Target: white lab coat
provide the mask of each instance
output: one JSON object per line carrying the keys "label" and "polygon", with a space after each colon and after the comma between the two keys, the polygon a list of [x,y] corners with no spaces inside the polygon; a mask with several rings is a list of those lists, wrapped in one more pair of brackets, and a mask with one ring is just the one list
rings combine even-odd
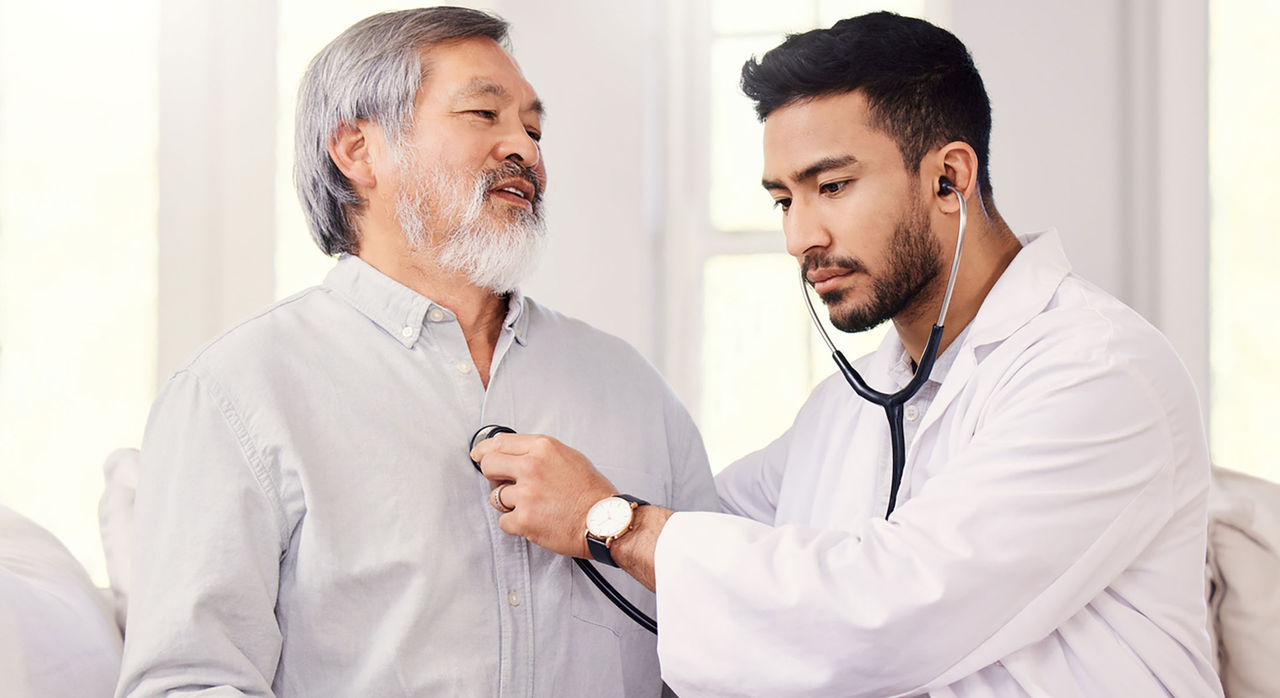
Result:
{"label": "white lab coat", "polygon": [[[899,507],[888,522],[882,517],[888,489],[889,437],[883,409],[859,399],[838,375],[820,384],[781,439],[730,467],[717,482],[725,514],[676,513],[661,534],[655,556],[663,679],[682,696],[1051,696],[1056,697],[1222,696],[1209,656],[1203,590],[1209,462],[1196,396],[1188,376],[1167,341],[1132,310],[1071,273],[1056,232],[1030,237],[989,295],[968,331],[909,448]],[[877,352],[856,362],[873,387],[905,385],[901,344],[892,332]]]}

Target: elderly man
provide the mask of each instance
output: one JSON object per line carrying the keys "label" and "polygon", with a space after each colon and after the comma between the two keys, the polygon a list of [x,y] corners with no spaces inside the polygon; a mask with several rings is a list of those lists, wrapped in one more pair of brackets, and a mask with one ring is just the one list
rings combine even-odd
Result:
{"label": "elderly man", "polygon": [[[485,13],[453,7],[378,14],[352,26],[315,57],[302,82],[297,115],[297,187],[318,245],[341,259],[322,284],[281,302],[216,339],[171,379],[156,402],[144,442],[137,505],[136,564],[119,696],[147,696],[212,689],[227,694],[318,696],[462,695],[473,696],[658,695],[661,691],[654,637],[610,605],[566,559],[501,532],[491,503],[503,504],[467,459],[471,435],[488,422],[565,435],[636,496],[677,509],[714,508],[715,496],[699,436],[689,417],[654,370],[626,344],[533,303],[516,288],[543,240],[542,198],[547,175],[539,145],[542,105],[506,49],[506,22]],[[652,614],[654,598],[624,575],[608,570],[625,595]]]}

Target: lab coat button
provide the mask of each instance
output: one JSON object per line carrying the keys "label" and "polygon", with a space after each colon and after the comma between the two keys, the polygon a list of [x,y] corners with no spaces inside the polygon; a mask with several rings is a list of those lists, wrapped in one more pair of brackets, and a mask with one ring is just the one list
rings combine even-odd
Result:
{"label": "lab coat button", "polygon": [[916,421],[919,417],[920,410],[917,405],[906,405],[904,412],[904,418],[908,421]]}
{"label": "lab coat button", "polygon": [[457,364],[457,368],[460,373],[465,374],[469,374],[472,368],[470,363],[465,361],[459,361]]}
{"label": "lab coat button", "polygon": [[402,330],[402,336],[405,338],[412,338],[415,333],[415,329],[410,326],[405,326]]}
{"label": "lab coat button", "polygon": [[432,322],[441,322],[444,318],[444,312],[438,308],[432,308],[428,314],[428,319]]}
{"label": "lab coat button", "polygon": [[520,605],[520,594],[516,591],[513,590],[508,592],[507,599],[511,606],[516,607]]}

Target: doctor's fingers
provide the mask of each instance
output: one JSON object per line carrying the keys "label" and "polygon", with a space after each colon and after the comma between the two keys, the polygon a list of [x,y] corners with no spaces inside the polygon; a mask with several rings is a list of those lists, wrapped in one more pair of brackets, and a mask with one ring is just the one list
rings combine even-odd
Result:
{"label": "doctor's fingers", "polygon": [[564,446],[552,437],[540,434],[500,433],[482,441],[472,449],[471,456],[473,460],[480,461],[487,454],[496,452],[517,455],[548,453]]}
{"label": "doctor's fingers", "polygon": [[588,556],[583,529],[585,518],[585,510],[580,510],[581,503],[566,493],[535,485],[509,484],[501,490],[501,503],[512,510],[498,517],[499,527],[508,534],[523,537],[540,546],[558,554],[584,557]]}
{"label": "doctor's fingers", "polygon": [[491,452],[478,459],[482,473],[494,486],[507,481],[513,483],[519,481],[527,471],[526,462],[528,457],[524,455],[514,455],[502,452]]}

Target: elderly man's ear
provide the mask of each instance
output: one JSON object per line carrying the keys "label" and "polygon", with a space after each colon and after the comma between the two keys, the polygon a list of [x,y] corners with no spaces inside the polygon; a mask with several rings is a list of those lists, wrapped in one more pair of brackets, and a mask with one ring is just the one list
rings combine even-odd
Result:
{"label": "elderly man's ear", "polygon": [[358,190],[373,189],[378,183],[374,165],[375,157],[386,151],[381,147],[381,134],[375,125],[365,120],[359,120],[353,124],[344,124],[338,128],[328,144],[328,151],[333,161],[339,169]]}

